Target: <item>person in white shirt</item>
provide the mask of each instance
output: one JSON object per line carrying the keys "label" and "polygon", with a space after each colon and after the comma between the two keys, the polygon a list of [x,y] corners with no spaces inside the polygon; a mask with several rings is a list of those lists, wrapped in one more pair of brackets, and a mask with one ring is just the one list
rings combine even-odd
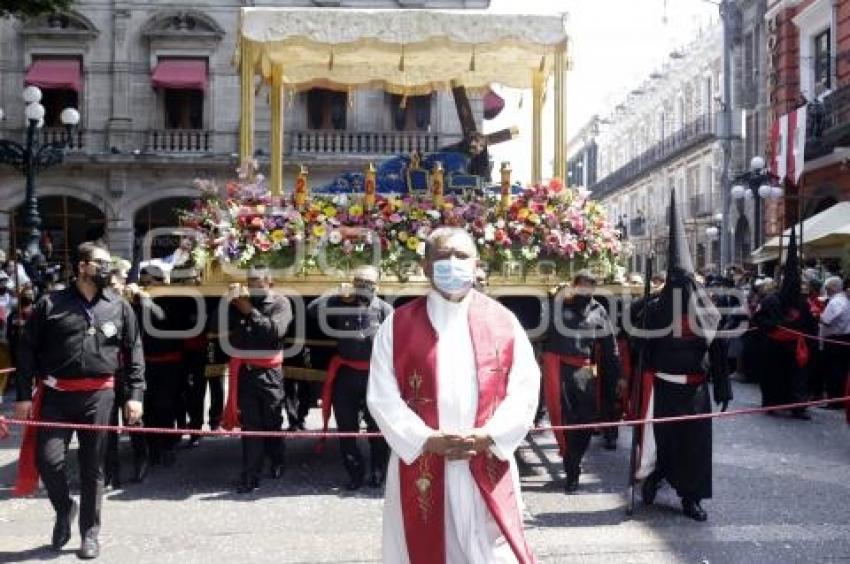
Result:
{"label": "person in white shirt", "polygon": [[[826,279],[824,287],[828,300],[827,305],[820,318],[820,337],[830,340],[824,342],[824,364],[827,398],[843,397],[846,383],[848,368],[850,368],[850,300],[845,292],[842,280],[836,276]],[[834,404],[829,407],[836,409],[841,409],[841,404]]]}
{"label": "person in white shirt", "polygon": [[532,563],[537,562],[523,534],[522,505],[514,452],[532,425],[538,401],[540,371],[527,335],[515,316],[502,305],[473,289],[478,256],[473,240],[463,229],[443,228],[433,231],[426,245],[424,271],[433,286],[429,293],[395,310],[380,327],[374,339],[367,396],[369,410],[393,450],[386,478],[382,548],[384,564],[437,564]]}

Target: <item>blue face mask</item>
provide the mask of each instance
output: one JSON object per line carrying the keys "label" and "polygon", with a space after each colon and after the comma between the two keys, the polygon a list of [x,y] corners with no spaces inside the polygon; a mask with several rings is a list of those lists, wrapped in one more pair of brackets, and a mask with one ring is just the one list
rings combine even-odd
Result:
{"label": "blue face mask", "polygon": [[452,298],[458,298],[464,296],[471,288],[473,284],[476,264],[474,259],[463,259],[452,258],[435,261],[433,264],[433,285],[440,291]]}

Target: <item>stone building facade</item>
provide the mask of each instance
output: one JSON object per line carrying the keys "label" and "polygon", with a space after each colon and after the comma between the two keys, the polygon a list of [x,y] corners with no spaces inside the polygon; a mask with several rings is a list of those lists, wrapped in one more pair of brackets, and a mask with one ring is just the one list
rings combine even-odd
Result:
{"label": "stone building facade", "polygon": [[[0,123],[0,138],[22,140],[25,132],[24,103],[20,95],[26,83],[42,85],[47,116],[38,137],[46,142],[64,137],[57,118],[63,107],[76,106],[83,117],[64,165],[40,173],[37,184],[43,228],[49,234],[56,257],[68,257],[66,251],[82,240],[103,235],[115,254],[138,257],[141,239],[151,228],[176,226],[176,207],[185,206],[196,193],[192,183],[196,177],[231,178],[237,165],[239,118],[239,77],[233,63],[240,8],[256,2],[224,0],[212,4],[198,0],[132,2],[128,0],[77,0],[68,14],[46,16],[28,21],[0,20],[0,105],[6,116]],[[418,147],[430,150],[460,140],[460,128],[450,92],[437,92],[423,98],[409,98],[400,110],[400,100],[381,91],[332,92],[317,90],[306,93],[287,92],[284,135],[285,183],[290,190],[299,164],[308,166],[311,185],[322,185],[344,170],[358,170],[367,164]],[[20,207],[24,197],[24,178],[5,165],[0,172],[0,248],[8,249],[22,237]],[[281,7],[487,8],[490,0],[297,0],[273,2]],[[269,109],[266,90],[259,89],[257,100],[257,147],[268,150]],[[477,120],[482,120],[482,101],[473,96],[470,103]],[[67,85],[50,72],[58,67],[67,75],[77,73]],[[267,152],[257,154],[262,167],[268,163]],[[153,249],[159,255],[170,249]]]}
{"label": "stone building facade", "polygon": [[667,226],[666,212],[670,191],[675,189],[696,268],[705,268],[717,263],[720,245],[706,234],[706,228],[715,223],[714,216],[721,208],[719,177],[722,155],[716,133],[716,109],[721,90],[722,35],[720,25],[702,31],[686,48],[672,52],[667,63],[632,90],[625,100],[599,119],[599,132],[595,140],[598,147],[598,181],[590,187],[594,197],[607,205],[611,222],[625,227],[625,234],[634,249],[629,270],[643,272],[645,259],[653,252],[659,257],[655,268],[664,269],[663,259],[666,254]]}
{"label": "stone building facade", "polygon": [[769,112],[771,122],[804,104],[808,104],[808,117],[804,173],[798,185],[787,183],[783,203],[769,214],[768,223],[773,233],[778,233],[782,224],[786,227],[822,211],[841,201],[850,200],[850,180],[847,173],[850,162],[850,50],[850,0],[769,0],[763,23],[767,31]]}

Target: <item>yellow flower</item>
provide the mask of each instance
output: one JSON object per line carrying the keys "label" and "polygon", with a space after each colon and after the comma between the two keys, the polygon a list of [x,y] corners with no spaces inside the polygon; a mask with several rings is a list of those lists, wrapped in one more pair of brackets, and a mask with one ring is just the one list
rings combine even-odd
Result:
{"label": "yellow flower", "polygon": [[551,214],[555,212],[555,207],[551,205],[547,205],[545,208],[545,212],[548,214]]}
{"label": "yellow flower", "polygon": [[257,205],[256,208],[256,213],[260,215],[266,214],[265,213],[266,209],[265,206],[266,205]]}
{"label": "yellow flower", "polygon": [[409,250],[413,251],[417,251],[419,245],[419,241],[417,237],[413,236],[414,237],[409,237],[406,242],[406,244]]}
{"label": "yellow flower", "polygon": [[404,242],[408,240],[410,236],[409,236],[408,232],[404,231],[400,231],[397,236],[400,241]]}
{"label": "yellow flower", "polygon": [[322,224],[318,224],[313,227],[312,232],[315,237],[321,237],[325,235],[326,231],[326,227]]}
{"label": "yellow flower", "polygon": [[285,237],[285,234],[283,230],[278,229],[271,232],[271,238],[273,242],[278,243],[282,241]]}
{"label": "yellow flower", "polygon": [[541,220],[539,215],[535,213],[531,213],[528,217],[528,221],[535,225],[539,224]]}
{"label": "yellow flower", "polygon": [[333,218],[337,215],[337,211],[335,207],[331,206],[327,206],[323,209],[323,213],[329,218]]}
{"label": "yellow flower", "polygon": [[364,211],[362,206],[358,204],[354,204],[356,205],[352,205],[349,209],[349,215],[356,217],[362,216]]}
{"label": "yellow flower", "polygon": [[530,210],[527,208],[523,208],[519,210],[518,211],[518,218],[522,220],[526,219],[530,214]]}

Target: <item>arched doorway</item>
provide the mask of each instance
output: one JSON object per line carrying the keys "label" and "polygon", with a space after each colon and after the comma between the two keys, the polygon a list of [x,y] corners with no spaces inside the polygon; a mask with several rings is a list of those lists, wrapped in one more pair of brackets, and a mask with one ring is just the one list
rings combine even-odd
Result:
{"label": "arched doorway", "polygon": [[[144,250],[143,246],[147,235],[152,229],[175,230],[180,227],[180,210],[189,209],[193,202],[192,198],[180,197],[160,199],[138,210],[134,218],[134,257],[138,260],[144,259]],[[162,258],[171,254],[179,246],[179,235],[175,233],[164,233],[154,237],[150,244],[150,258]]]}
{"label": "arched doorway", "polygon": [[734,239],[734,245],[733,262],[741,264],[750,262],[750,257],[752,250],[752,246],[750,228],[748,220],[745,215],[741,215],[736,223]]}
{"label": "arched doorway", "polygon": [[[77,246],[86,241],[94,241],[105,237],[105,214],[93,204],[73,197],[63,195],[39,197],[38,202],[42,236],[41,250],[49,266],[60,266],[63,278],[67,281],[73,273],[72,263],[75,259]],[[10,218],[10,229],[13,236],[10,242],[11,248],[24,249],[29,233],[24,225],[24,218],[26,214],[25,204],[21,204],[13,212]]]}

